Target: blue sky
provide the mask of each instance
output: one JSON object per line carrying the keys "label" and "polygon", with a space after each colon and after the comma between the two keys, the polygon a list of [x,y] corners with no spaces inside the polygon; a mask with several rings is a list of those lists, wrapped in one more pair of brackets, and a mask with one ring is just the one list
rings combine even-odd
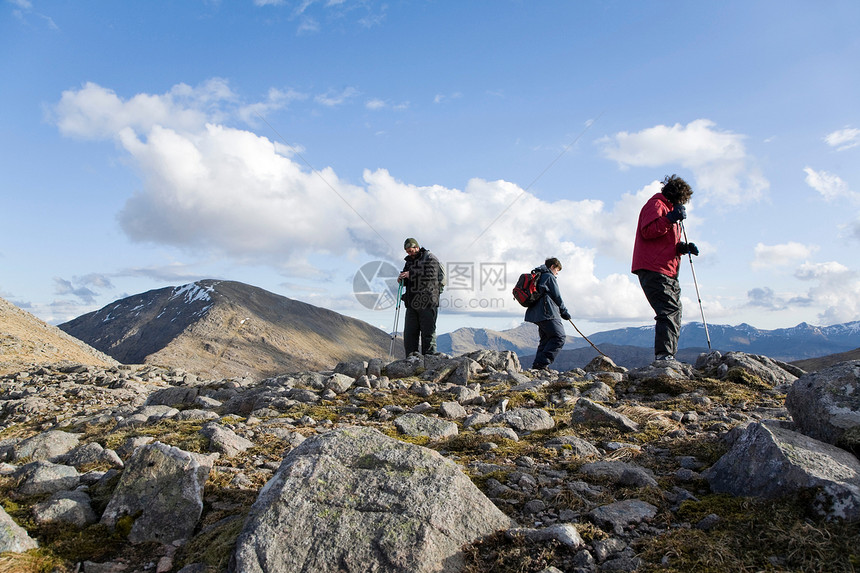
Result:
{"label": "blue sky", "polygon": [[[705,317],[712,324],[749,324],[766,329],[860,320],[860,9],[857,1],[799,2],[577,1],[319,1],[53,2],[6,0],[0,6],[0,104],[0,187],[4,203],[0,233],[0,296],[52,323],[61,323],[128,295],[205,278],[238,280],[391,329],[394,309],[369,310],[353,294],[356,271],[375,260],[401,265],[403,239],[415,237],[454,270],[439,321],[440,333],[466,326],[504,329],[520,324],[522,313],[508,293],[516,276],[554,255],[563,261],[560,288],[577,325],[585,332],[652,323],[652,313],[629,267],[637,213],[665,175],[677,172],[695,189],[685,230],[702,252],[694,261]],[[680,271],[686,322],[702,320],[688,261]]]}

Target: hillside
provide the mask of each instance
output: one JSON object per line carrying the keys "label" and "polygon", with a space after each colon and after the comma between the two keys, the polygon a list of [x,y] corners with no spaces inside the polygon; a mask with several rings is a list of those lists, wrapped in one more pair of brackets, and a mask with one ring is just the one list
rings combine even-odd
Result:
{"label": "hillside", "polygon": [[259,379],[286,372],[332,369],[338,362],[388,354],[391,342],[388,334],[361,321],[241,283],[230,281],[204,280],[178,287],[169,287],[131,296],[60,325],[61,329],[124,363],[167,365],[206,377],[248,377]]}
{"label": "hillside", "polygon": [[[501,331],[477,328],[461,328],[449,333],[437,336],[437,346],[439,351],[450,354],[461,354],[483,349],[501,351],[511,350],[521,356],[530,353],[534,353],[539,341],[538,329],[534,324],[524,323],[512,329]],[[578,338],[568,336],[566,346],[575,347],[587,343]]]}
{"label": "hillside", "polygon": [[845,361],[860,360],[860,347],[851,351],[814,358],[792,362],[792,364],[808,372],[817,371]]}
{"label": "hillside", "polygon": [[115,360],[91,347],[56,327],[48,324],[0,297],[0,375],[14,372],[25,369],[34,364],[50,364],[64,362],[72,362],[88,365],[104,367],[116,365]]}

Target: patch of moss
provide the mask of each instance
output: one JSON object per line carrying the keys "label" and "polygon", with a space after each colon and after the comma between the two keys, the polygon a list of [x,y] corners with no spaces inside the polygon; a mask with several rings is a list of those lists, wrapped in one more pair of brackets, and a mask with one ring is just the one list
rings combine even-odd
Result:
{"label": "patch of moss", "polygon": [[698,571],[709,572],[738,571],[820,571],[854,573],[860,557],[860,523],[828,522],[811,517],[803,511],[806,503],[797,496],[772,501],[733,497],[721,494],[705,496],[699,501],[688,501],[682,504],[677,517],[694,525],[707,515],[716,514],[721,520],[707,532],[695,528],[683,527],[653,538],[636,542],[634,546],[647,565],[643,571]]}
{"label": "patch of moss", "polygon": [[463,547],[465,565],[463,573],[513,573],[538,572],[552,566],[562,570],[568,570],[565,564],[572,558],[573,551],[553,540],[545,543],[533,543],[520,538],[509,539],[504,533],[497,533]]}
{"label": "patch of moss", "polygon": [[182,547],[176,558],[176,570],[192,563],[204,563],[217,571],[225,571],[236,542],[238,536],[241,532],[245,522],[245,514],[226,517],[212,525],[205,528]]}
{"label": "patch of moss", "polygon": [[151,437],[160,442],[191,452],[200,453],[205,452],[209,441],[199,433],[203,423],[196,421],[180,421],[164,419],[153,424],[149,424],[138,427],[132,427],[122,428],[111,432],[105,436],[103,446],[112,449],[117,449],[128,439],[134,437]]}

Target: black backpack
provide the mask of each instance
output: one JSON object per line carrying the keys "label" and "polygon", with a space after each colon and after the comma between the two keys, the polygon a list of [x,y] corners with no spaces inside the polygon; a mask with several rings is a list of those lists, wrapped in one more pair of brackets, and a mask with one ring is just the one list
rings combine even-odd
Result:
{"label": "black backpack", "polygon": [[542,294],[538,290],[538,281],[541,275],[540,271],[533,271],[530,273],[525,273],[520,275],[512,292],[514,299],[524,307],[531,307],[541,298]]}

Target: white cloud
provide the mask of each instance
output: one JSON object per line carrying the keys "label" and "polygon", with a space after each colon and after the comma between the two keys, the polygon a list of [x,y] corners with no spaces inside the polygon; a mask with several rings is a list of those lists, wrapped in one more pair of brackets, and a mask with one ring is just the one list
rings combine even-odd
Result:
{"label": "white cloud", "polygon": [[[612,274],[600,280],[594,273],[596,249],[581,246],[593,243],[610,255],[629,262],[637,213],[649,195],[660,189],[656,182],[635,194],[624,195],[611,209],[598,200],[546,202],[507,181],[469,180],[464,189],[413,185],[396,179],[386,169],[365,170],[361,184],[346,184],[329,166],[312,172],[283,152],[283,147],[260,135],[211,120],[233,111],[237,116],[248,107],[231,106],[224,110],[207,103],[223,96],[231,105],[236,98],[227,90],[196,90],[182,85],[163,95],[140,94],[126,100],[92,83],[78,91],[65,92],[56,109],[57,123],[64,134],[113,139],[130,155],[143,183],[127,201],[117,218],[130,239],[184,248],[213,257],[227,257],[238,264],[261,264],[280,269],[285,261],[313,260],[321,256],[348,258],[383,257],[400,263],[403,238],[413,235],[445,261],[506,262],[509,281],[551,256],[560,257],[565,267],[561,285],[572,311],[581,318],[647,318],[652,314],[640,290],[627,274]],[[500,295],[510,299],[509,288]]]}
{"label": "white cloud", "polygon": [[829,201],[841,199],[849,199],[855,201],[860,200],[860,194],[851,191],[847,183],[836,175],[823,171],[816,171],[807,166],[804,170],[806,174],[805,182],[811,187],[822,195],[825,200]]}
{"label": "white cloud", "polygon": [[209,119],[217,119],[219,108],[213,108],[208,114],[206,110],[212,105],[235,98],[224,80],[214,79],[195,89],[182,83],[173,87],[170,92],[162,95],[139,94],[125,101],[118,97],[115,92],[88,81],[80,90],[65,90],[54,110],[58,127],[64,135],[93,139],[107,139],[116,137],[121,130],[128,129],[145,133],[157,126],[184,131],[195,131],[201,129]]}
{"label": "white cloud", "polygon": [[860,145],[860,129],[854,128],[846,128],[844,129],[835,131],[825,136],[824,141],[832,147],[836,147],[838,151],[843,151]]}
{"label": "white cloud", "polygon": [[282,90],[271,88],[267,94],[266,100],[262,102],[257,102],[240,107],[238,114],[246,123],[253,124],[261,117],[265,117],[269,113],[286,107],[293,102],[307,99],[308,95],[292,89]]}
{"label": "white cloud", "polygon": [[798,268],[795,275],[799,279],[809,281],[817,281],[817,285],[809,289],[808,298],[824,309],[818,316],[822,324],[826,325],[843,323],[860,319],[860,274],[837,262],[828,262],[815,264],[807,263]]}
{"label": "white cloud", "polygon": [[795,242],[789,242],[784,244],[772,245],[766,245],[762,243],[758,243],[754,249],[754,258],[751,264],[752,269],[760,269],[791,264],[797,261],[809,258],[812,254],[818,250],[817,246],[806,245]]}
{"label": "white cloud", "polygon": [[677,124],[671,126],[659,125],[636,133],[620,132],[611,137],[602,138],[598,142],[607,158],[614,160],[624,169],[631,166],[654,167],[678,165],[693,172],[696,182],[695,191],[699,191],[701,200],[733,205],[760,199],[769,186],[768,182],[754,166],[746,151],[743,141],[746,137],[730,132],[716,130],[713,122],[700,118],[684,126]]}
{"label": "white cloud", "polygon": [[353,87],[348,87],[338,92],[331,90],[314,98],[316,102],[328,107],[333,107],[342,105],[359,95],[359,91]]}

